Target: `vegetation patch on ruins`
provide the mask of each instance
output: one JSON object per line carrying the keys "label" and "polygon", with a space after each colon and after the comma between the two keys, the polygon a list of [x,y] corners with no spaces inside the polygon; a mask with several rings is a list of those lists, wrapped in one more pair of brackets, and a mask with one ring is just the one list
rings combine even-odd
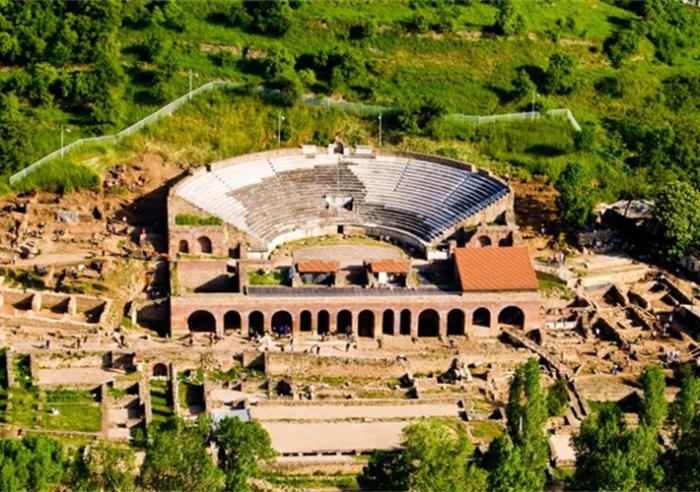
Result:
{"label": "vegetation patch on ruins", "polygon": [[212,226],[210,225],[218,226],[223,224],[223,220],[219,217],[212,216],[204,217],[192,214],[176,214],[175,221],[177,225],[185,225],[208,226]]}

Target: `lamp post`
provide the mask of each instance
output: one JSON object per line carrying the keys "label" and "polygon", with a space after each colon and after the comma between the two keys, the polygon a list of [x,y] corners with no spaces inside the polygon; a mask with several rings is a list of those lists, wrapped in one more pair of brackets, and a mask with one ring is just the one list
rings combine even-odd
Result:
{"label": "lamp post", "polygon": [[193,84],[193,77],[197,76],[198,75],[193,73],[192,69],[189,69],[189,85],[188,100],[191,100],[192,96]]}
{"label": "lamp post", "polygon": [[277,140],[278,146],[281,145],[281,127],[282,121],[286,120],[285,119],[282,115],[280,111],[278,114],[277,137]]}
{"label": "lamp post", "polygon": [[538,95],[536,91],[533,91],[533,95],[531,107],[531,116],[532,120],[534,120],[535,114],[535,108],[536,98]]}
{"label": "lamp post", "polygon": [[379,133],[379,147],[382,147],[382,113],[380,113],[378,117]]}
{"label": "lamp post", "polygon": [[70,129],[65,128],[65,124],[61,124],[60,128],[61,134],[61,139],[60,137],[61,143],[61,158],[65,157],[64,156],[64,133],[70,133]]}

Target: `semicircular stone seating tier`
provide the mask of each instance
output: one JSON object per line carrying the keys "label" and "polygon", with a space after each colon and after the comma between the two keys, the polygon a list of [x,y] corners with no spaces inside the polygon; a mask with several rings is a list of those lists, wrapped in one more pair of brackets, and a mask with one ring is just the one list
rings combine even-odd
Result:
{"label": "semicircular stone seating tier", "polygon": [[[208,213],[265,242],[295,229],[337,224],[359,224],[402,230],[428,244],[439,237],[448,229],[508,194],[508,186],[493,178],[461,168],[413,158],[382,155],[371,158],[356,158],[324,155],[311,158],[295,155],[264,158],[217,167],[189,178],[178,187],[176,194]],[[330,206],[339,201],[348,206]]]}

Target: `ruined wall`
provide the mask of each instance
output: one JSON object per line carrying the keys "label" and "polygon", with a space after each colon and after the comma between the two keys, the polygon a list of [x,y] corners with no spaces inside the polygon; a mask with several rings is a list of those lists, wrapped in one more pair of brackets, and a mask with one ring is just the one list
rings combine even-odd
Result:
{"label": "ruined wall", "polygon": [[[407,373],[415,374],[438,373],[446,371],[454,358],[454,354],[419,356],[409,356],[407,360],[387,359],[350,359],[339,357],[316,357],[298,353],[265,352],[264,356],[265,374],[269,377],[283,376],[288,377],[322,377],[330,374],[340,377],[364,377],[373,378],[379,376],[386,378],[397,378]],[[505,362],[509,364],[523,362],[531,355],[527,353],[519,354],[508,353],[503,355]],[[460,355],[460,359],[468,364],[483,362],[483,355],[472,355],[465,353]],[[497,359],[489,362],[499,362]]]}
{"label": "ruined wall", "polygon": [[[400,331],[400,312],[408,309],[411,313],[411,336],[417,336],[419,316],[424,310],[433,309],[439,313],[440,335],[447,335],[447,316],[452,309],[459,309],[464,312],[467,336],[498,336],[498,314],[507,307],[516,306],[523,310],[526,328],[537,328],[541,324],[539,295],[536,291],[525,292],[470,293],[421,297],[418,293],[401,296],[362,296],[346,297],[341,295],[332,297],[256,297],[239,294],[198,294],[171,298],[170,317],[172,336],[180,336],[188,333],[188,317],[196,311],[206,311],[212,314],[216,321],[216,331],[223,335],[225,315],[232,310],[240,314],[243,333],[248,332],[250,314],[254,312],[262,312],[265,331],[272,331],[272,316],[279,311],[287,311],[292,316],[292,330],[299,335],[315,333],[320,311],[328,312],[331,332],[336,332],[338,313],[348,309],[352,315],[352,329],[357,334],[360,312],[371,311],[374,319],[374,337],[382,337],[382,322],[384,311],[390,309],[394,311],[393,332],[397,336]],[[478,327],[472,325],[473,313],[480,308],[486,308],[490,314],[490,326]],[[301,331],[300,321],[303,310],[312,313],[312,326],[309,332]]]}
{"label": "ruined wall", "polygon": [[178,293],[183,294],[190,292],[233,292],[235,287],[234,283],[235,277],[227,271],[227,260],[203,260],[194,260],[178,261],[176,265],[177,285]]}

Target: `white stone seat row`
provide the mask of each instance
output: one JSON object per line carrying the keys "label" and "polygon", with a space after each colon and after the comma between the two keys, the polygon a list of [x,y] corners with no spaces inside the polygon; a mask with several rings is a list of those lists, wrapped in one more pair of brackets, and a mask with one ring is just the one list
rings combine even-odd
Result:
{"label": "white stone seat row", "polygon": [[[459,168],[421,160],[394,156],[378,156],[373,159],[346,159],[320,154],[313,158],[298,155],[274,157],[218,167],[190,178],[178,188],[177,194],[198,207],[267,242],[283,232],[308,225],[351,221],[402,229],[428,242],[438,237],[446,230],[507,194],[509,189],[502,183],[490,177]],[[325,197],[329,195],[354,197],[355,211],[328,209]]]}

